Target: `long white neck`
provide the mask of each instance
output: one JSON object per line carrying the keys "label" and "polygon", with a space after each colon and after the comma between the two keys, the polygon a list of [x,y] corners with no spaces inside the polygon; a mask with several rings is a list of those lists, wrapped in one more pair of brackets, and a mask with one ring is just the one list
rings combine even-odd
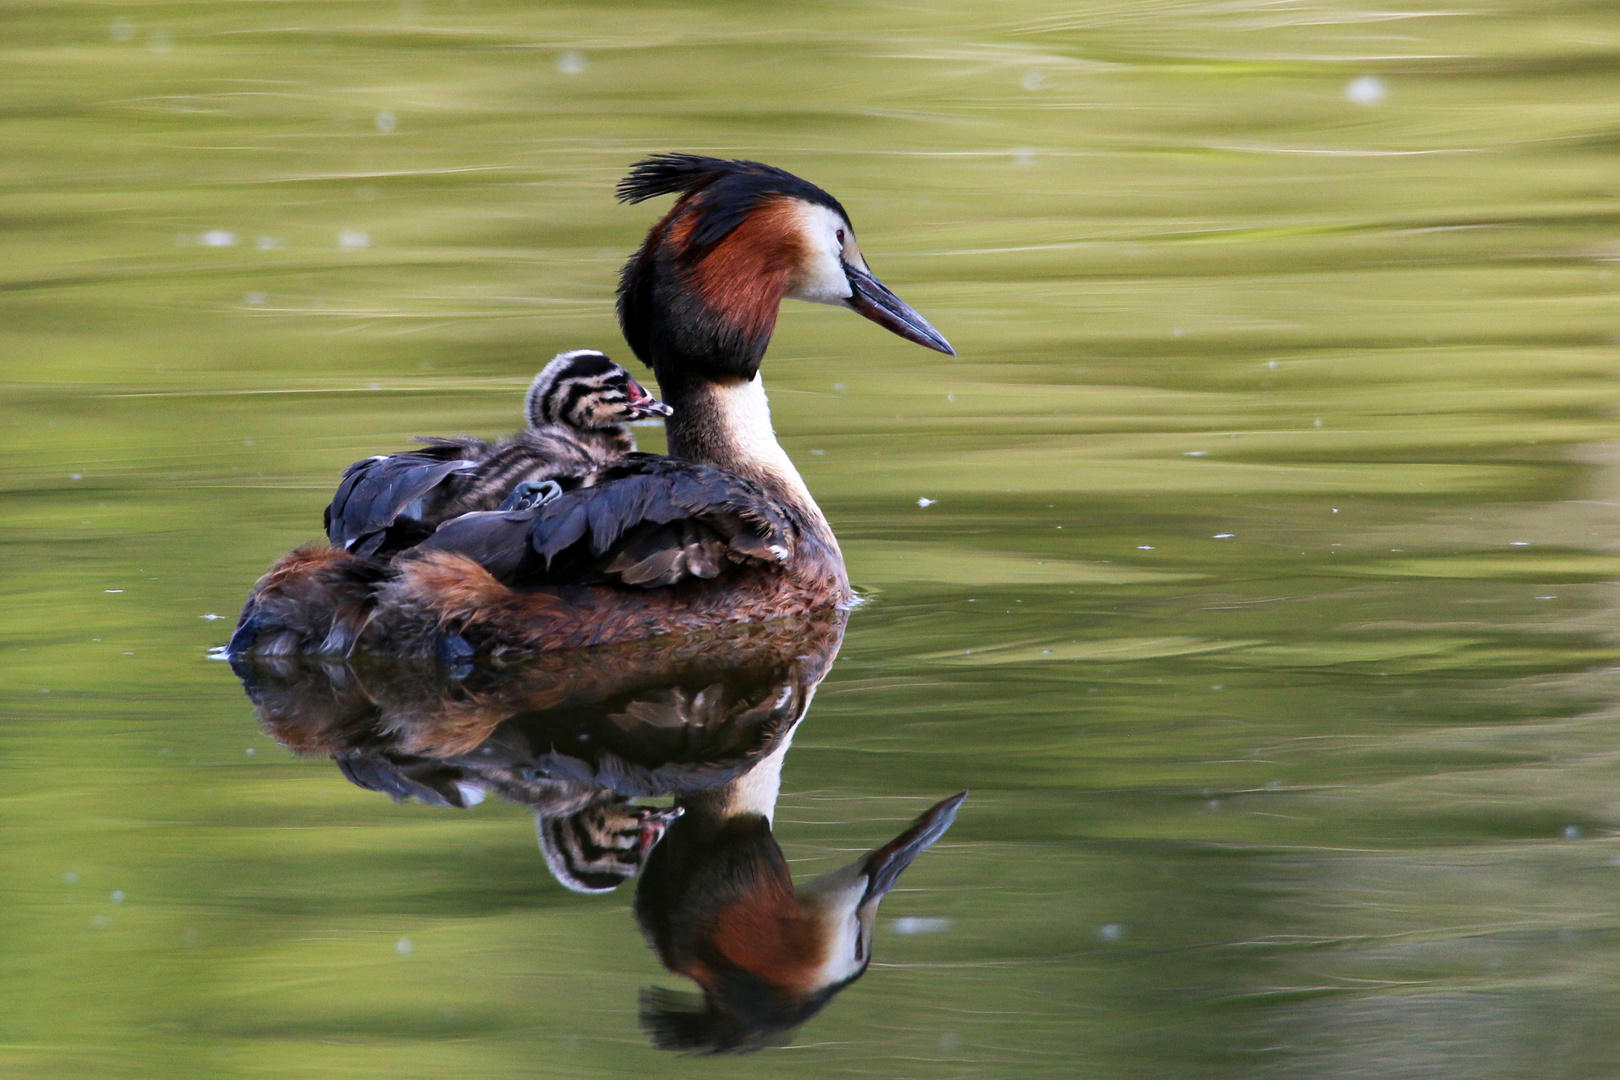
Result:
{"label": "long white neck", "polygon": [[776,439],[768,401],[760,375],[748,380],[732,379],[721,382],[703,382],[665,391],[675,414],[666,422],[671,455],[719,465],[767,482],[820,518],[820,511],[794,464]]}
{"label": "long white neck", "polygon": [[711,817],[718,821],[747,814],[759,814],[772,823],[780,788],[783,763],[794,733],[790,731],[746,773],[720,788],[698,793],[681,802],[688,812]]}

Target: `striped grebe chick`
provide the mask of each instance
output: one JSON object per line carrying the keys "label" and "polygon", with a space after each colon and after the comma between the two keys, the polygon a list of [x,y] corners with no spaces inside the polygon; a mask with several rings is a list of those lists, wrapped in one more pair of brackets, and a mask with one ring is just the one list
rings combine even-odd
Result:
{"label": "striped grebe chick", "polygon": [[591,479],[593,474],[637,449],[628,422],[671,413],[671,409],[651,396],[625,369],[597,350],[575,350],[559,354],[537,374],[526,393],[524,411],[528,428],[494,443],[466,436],[422,438],[425,448],[364,459],[348,467],[324,516],[329,540],[337,547],[364,557],[386,557],[419,543],[443,523],[468,512],[496,510],[512,499],[518,505],[529,505]]}

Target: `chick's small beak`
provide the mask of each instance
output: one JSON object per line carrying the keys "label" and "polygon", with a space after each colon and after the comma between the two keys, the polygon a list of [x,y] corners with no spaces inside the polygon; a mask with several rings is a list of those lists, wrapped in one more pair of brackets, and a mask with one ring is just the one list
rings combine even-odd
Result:
{"label": "chick's small beak", "polygon": [[651,416],[670,416],[674,411],[671,407],[655,398],[644,389],[634,378],[628,380],[626,404],[635,419]]}
{"label": "chick's small beak", "polygon": [[670,824],[685,812],[679,807],[673,807],[668,809],[652,810],[643,817],[638,833],[638,852],[643,861],[651,850],[662,839]]}
{"label": "chick's small beak", "polygon": [[845,262],[844,267],[853,293],[845,302],[852,309],[881,326],[912,342],[948,355],[955,356],[954,348],[930,323],[868,272]]}

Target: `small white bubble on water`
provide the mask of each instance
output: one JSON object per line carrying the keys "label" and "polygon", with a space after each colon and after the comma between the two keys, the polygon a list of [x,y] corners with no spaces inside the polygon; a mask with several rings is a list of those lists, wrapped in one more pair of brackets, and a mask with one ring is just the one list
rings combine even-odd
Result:
{"label": "small white bubble on water", "polygon": [[925,508],[935,504],[937,500],[926,497],[921,497],[916,501],[919,507]]}
{"label": "small white bubble on water", "polygon": [[1025,90],[1033,92],[1042,88],[1046,82],[1045,74],[1036,69],[1030,69],[1023,73],[1020,79],[1020,84]]}
{"label": "small white bubble on water", "polygon": [[826,452],[822,449],[813,449],[809,452],[814,456],[824,456]]}
{"label": "small white bubble on water", "polygon": [[1344,90],[1344,96],[1347,101],[1358,105],[1369,106],[1381,103],[1388,95],[1387,87],[1381,79],[1373,76],[1362,76],[1349,81]]}
{"label": "small white bubble on water", "polygon": [[1564,828],[1563,833],[1564,838],[1572,840],[1577,839],[1581,836],[1581,830],[1579,826],[1575,825],[1569,825]]}
{"label": "small white bubble on water", "polygon": [[106,589],[103,593],[112,594],[120,594],[124,592],[124,589]]}
{"label": "small white bubble on water", "polygon": [[115,890],[111,892],[110,897],[111,902],[116,903],[123,903],[127,894],[122,890]]}
{"label": "small white bubble on water", "polygon": [[1530,542],[1522,541],[1513,541],[1515,542],[1510,542],[1510,546],[1530,546]]}
{"label": "small white bubble on water", "polygon": [[136,25],[128,19],[117,19],[110,24],[109,32],[112,39],[118,42],[129,42],[136,36]]}
{"label": "small white bubble on water", "polygon": [[83,473],[74,473],[69,477],[74,480],[79,480],[83,479]]}
{"label": "small white bubble on water", "polygon": [[903,935],[915,935],[945,932],[952,924],[952,920],[942,917],[924,917],[908,916],[894,919],[892,925],[894,932]]}
{"label": "small white bubble on water", "polygon": [[1235,534],[1227,533],[1223,533],[1219,534],[1215,534],[1213,538],[1218,539],[1222,539],[1233,538]]}
{"label": "small white bubble on water", "polygon": [[1279,364],[1277,360],[1273,359],[1268,361],[1267,364],[1268,368],[1274,370],[1278,368]]}
{"label": "small white bubble on water", "polygon": [[576,50],[568,50],[559,55],[556,62],[558,70],[562,73],[572,75],[583,73],[587,66],[587,61],[583,52]]}
{"label": "small white bubble on water", "polygon": [[221,620],[225,617],[215,613],[208,613],[203,615],[197,616],[201,619],[211,621]]}
{"label": "small white bubble on water", "polygon": [[1121,940],[1124,935],[1124,929],[1122,925],[1117,923],[1111,923],[1101,926],[1098,932],[1100,938],[1106,942],[1113,942]]}
{"label": "small white bubble on water", "polygon": [[279,248],[281,244],[277,238],[268,236],[261,236],[256,240],[256,245],[259,250],[274,250]]}
{"label": "small white bubble on water", "polygon": [[62,881],[66,884],[75,884],[79,881],[79,876],[76,872],[70,871],[62,874]]}
{"label": "small white bubble on water", "polygon": [[172,40],[169,33],[164,30],[155,30],[148,36],[148,47],[152,52],[167,53],[172,47]]}
{"label": "small white bubble on water", "polygon": [[1155,546],[1145,545],[1138,545],[1138,550],[1142,550],[1147,551],[1155,550]]}
{"label": "small white bubble on water", "polygon": [[255,753],[255,748],[250,747],[245,749],[245,754],[248,756],[253,756]]}
{"label": "small white bubble on water", "polygon": [[268,299],[267,294],[255,291],[244,294],[244,303],[250,306],[260,306],[266,304]]}
{"label": "small white bubble on water", "polygon": [[1185,452],[1183,456],[1196,457],[1203,457],[1208,455],[1207,451],[1198,450],[1194,451]]}
{"label": "small white bubble on water", "polygon": [[400,937],[395,944],[395,950],[398,955],[402,957],[408,956],[412,953],[413,947],[411,940],[407,937]]}
{"label": "small white bubble on water", "polygon": [[1315,427],[1320,428],[1323,426],[1323,422],[1321,418],[1316,418],[1313,423]]}
{"label": "small white bubble on water", "polygon": [[226,230],[215,229],[207,231],[199,236],[199,242],[205,246],[216,247],[226,247],[233,246],[238,242],[235,234]]}
{"label": "small white bubble on water", "polygon": [[344,229],[338,234],[337,243],[341,250],[358,250],[368,248],[371,243],[370,235],[362,230]]}
{"label": "small white bubble on water", "polygon": [[1556,600],[1558,597],[1555,595],[1544,595],[1535,597],[1535,599],[1540,600]]}
{"label": "small white bubble on water", "polygon": [[1035,164],[1037,159],[1037,155],[1033,150],[1025,149],[1014,150],[1013,157],[1014,163],[1020,166],[1031,166]]}
{"label": "small white bubble on water", "polygon": [[1185,328],[1179,327],[1175,327],[1172,332],[1174,337],[1184,337],[1186,332]]}
{"label": "small white bubble on water", "polygon": [[395,130],[397,123],[396,115],[390,110],[385,109],[378,112],[375,117],[374,122],[377,129],[383,133],[391,133]]}

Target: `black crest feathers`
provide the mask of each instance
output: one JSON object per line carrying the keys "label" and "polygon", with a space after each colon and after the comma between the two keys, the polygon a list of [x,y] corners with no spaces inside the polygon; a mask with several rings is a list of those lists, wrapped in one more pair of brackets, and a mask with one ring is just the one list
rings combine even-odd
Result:
{"label": "black crest feathers", "polygon": [[730,160],[683,153],[654,154],[635,165],[615,189],[620,202],[637,203],[664,195],[675,194],[694,201],[699,217],[690,242],[701,249],[720,242],[765,199],[787,196],[830,208],[847,217],[842,205],[826,191],[780,168],[748,160]]}

